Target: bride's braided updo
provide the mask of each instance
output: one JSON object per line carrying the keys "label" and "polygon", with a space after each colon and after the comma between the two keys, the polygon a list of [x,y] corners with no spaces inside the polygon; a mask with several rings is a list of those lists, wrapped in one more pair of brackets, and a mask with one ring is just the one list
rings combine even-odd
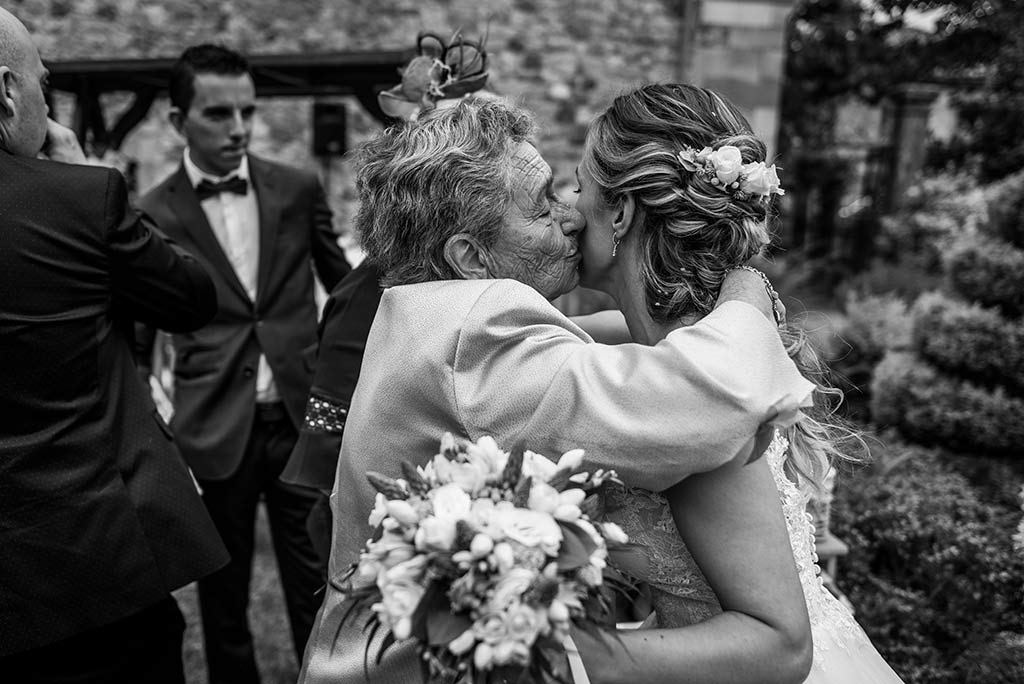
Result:
{"label": "bride's braided updo", "polygon": [[[648,313],[659,323],[700,318],[714,308],[725,274],[763,250],[770,242],[768,219],[770,193],[749,193],[715,179],[715,175],[690,170],[679,154],[735,146],[744,164],[765,161],[766,147],[737,108],[712,90],[684,84],[653,84],[620,96],[590,125],[581,164],[594,179],[606,204],[613,207],[622,197],[631,196],[637,209],[630,231],[637,231],[637,251]],[[792,446],[785,466],[818,485],[834,460],[858,460],[837,447],[842,443],[864,446],[858,435],[845,427],[834,411],[843,394],[828,381],[828,371],[799,327],[787,326],[779,330],[786,349],[804,375],[816,385],[816,407],[785,432]]]}
{"label": "bride's braided updo", "polygon": [[639,214],[631,230],[636,230],[648,311],[657,322],[678,320],[682,315],[711,312],[726,271],[749,260],[770,242],[767,224],[768,205],[762,196],[737,192],[685,168],[678,155],[685,149],[738,147],[744,163],[764,161],[767,149],[735,106],[710,90],[683,84],[652,84],[618,97],[591,125],[586,140],[582,164],[601,189],[602,198],[610,207],[627,194],[633,197]]}

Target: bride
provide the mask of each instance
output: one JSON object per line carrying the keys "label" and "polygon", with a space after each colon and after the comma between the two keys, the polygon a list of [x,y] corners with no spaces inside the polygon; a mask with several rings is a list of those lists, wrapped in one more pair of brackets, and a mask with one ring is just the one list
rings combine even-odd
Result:
{"label": "bride", "polygon": [[[672,331],[695,322],[711,310],[724,276],[768,245],[767,215],[770,196],[781,193],[775,169],[764,164],[766,149],[737,109],[714,92],[691,85],[648,85],[620,97],[591,125],[578,171],[578,209],[588,225],[581,238],[581,284],[604,291],[618,301],[634,341],[653,346]],[[720,621],[734,597],[711,590],[726,575],[734,587],[737,573],[758,573],[758,549],[747,549],[750,567],[742,567],[743,550],[722,551],[735,541],[727,529],[749,524],[730,514],[755,498],[779,497],[812,628],[814,660],[806,683],[900,683],[849,612],[822,584],[814,550],[813,529],[805,512],[806,499],[830,467],[829,458],[842,457],[829,439],[829,428],[805,416],[792,427],[777,431],[762,463],[691,476],[663,494],[635,489],[613,491],[605,499],[606,516],[620,524],[632,540],[646,547],[651,564],[643,579],[652,587],[655,627],[669,629]],[[582,633],[576,638],[591,681],[599,682],[623,655],[613,639],[597,643]],[[801,338],[783,330],[791,354],[799,361],[813,355]],[[642,661],[644,651],[630,648],[625,656]],[[725,682],[731,675],[719,668]]]}

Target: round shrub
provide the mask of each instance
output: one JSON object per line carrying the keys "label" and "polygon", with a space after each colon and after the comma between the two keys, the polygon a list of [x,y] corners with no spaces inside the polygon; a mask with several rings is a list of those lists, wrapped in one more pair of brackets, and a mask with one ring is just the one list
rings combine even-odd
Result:
{"label": "round shrub", "polygon": [[914,305],[912,312],[912,336],[914,347],[923,357],[939,368],[988,384],[1003,384],[1018,390],[1024,390],[1024,321],[1007,321],[997,311],[952,300],[939,293],[932,292],[921,296]]}
{"label": "round shrub", "polygon": [[897,427],[905,437],[922,444],[939,444],[957,451],[1003,453],[1024,457],[1024,400],[1008,395],[1004,388],[989,389],[944,374],[915,355],[907,352],[889,352],[874,370],[871,388],[871,411],[874,422],[879,425]]}
{"label": "round shrub", "polygon": [[861,469],[840,479],[832,506],[833,531],[850,545],[850,554],[841,561],[838,582],[855,607],[857,618],[878,649],[908,684],[962,684],[967,681],[983,681],[987,684],[1020,683],[1010,663],[980,662],[970,657],[984,652],[987,644],[995,643],[999,634],[1024,634],[1024,584],[1024,556],[1015,552],[1009,537],[1020,510],[986,501],[966,478],[953,470],[946,459],[922,447],[889,444],[880,459],[889,462],[890,468]]}
{"label": "round shrub", "polygon": [[1009,317],[1017,317],[1024,313],[1024,251],[1002,241],[989,239],[959,240],[948,255],[946,267],[952,289],[968,300],[977,302],[985,306],[997,306]]}
{"label": "round shrub", "polygon": [[1024,248],[1024,172],[1019,172],[991,185],[986,194],[989,207],[989,231],[1019,248]]}

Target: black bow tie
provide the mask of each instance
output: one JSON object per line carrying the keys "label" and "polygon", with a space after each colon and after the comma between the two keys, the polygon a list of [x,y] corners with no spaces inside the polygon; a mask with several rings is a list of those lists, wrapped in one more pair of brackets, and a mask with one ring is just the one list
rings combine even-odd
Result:
{"label": "black bow tie", "polygon": [[201,180],[195,189],[197,197],[201,201],[217,195],[224,192],[228,192],[243,195],[247,194],[248,186],[247,180],[237,176],[233,176],[229,178],[215,183],[205,179]]}

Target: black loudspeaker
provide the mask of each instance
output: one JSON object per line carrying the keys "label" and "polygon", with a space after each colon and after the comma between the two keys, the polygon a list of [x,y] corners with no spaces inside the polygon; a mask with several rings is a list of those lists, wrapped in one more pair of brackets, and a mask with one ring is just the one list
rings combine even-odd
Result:
{"label": "black loudspeaker", "polygon": [[347,151],[346,138],[346,109],[343,104],[333,103],[322,103],[316,102],[313,106],[313,136],[312,145],[314,156],[341,156]]}

